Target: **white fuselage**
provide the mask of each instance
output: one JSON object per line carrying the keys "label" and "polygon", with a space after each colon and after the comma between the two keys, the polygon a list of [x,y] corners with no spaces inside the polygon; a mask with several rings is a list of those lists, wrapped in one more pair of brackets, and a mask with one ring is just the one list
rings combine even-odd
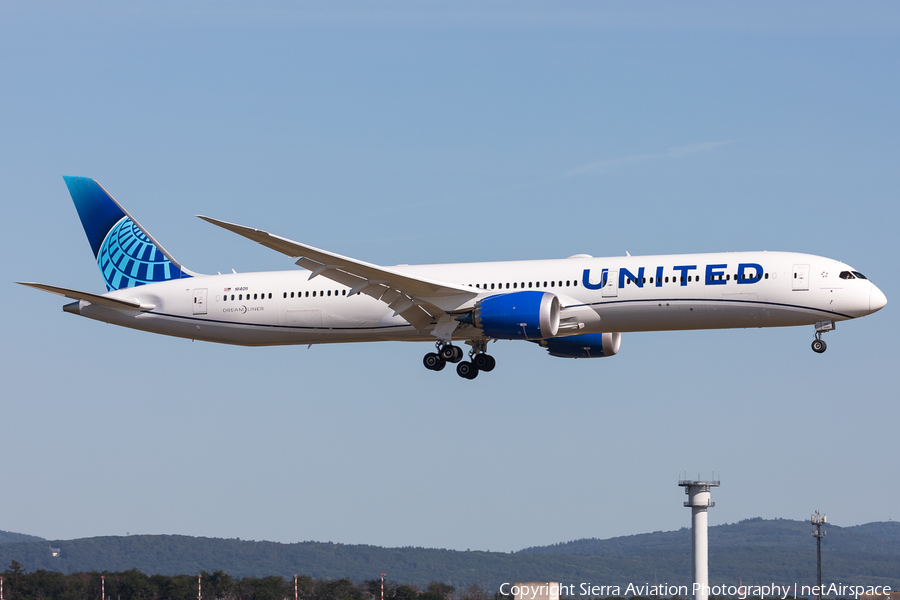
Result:
{"label": "white fuselage", "polygon": [[[482,297],[525,290],[547,291],[559,296],[563,315],[578,314],[579,328],[559,334],[795,326],[850,319],[870,314],[884,305],[884,296],[868,279],[842,279],[839,274],[855,270],[839,261],[812,255],[780,252],[735,252],[702,254],[595,258],[579,257],[551,260],[398,266],[391,269],[410,275],[470,287]],[[347,295],[348,288],[323,277],[309,279],[310,271],[298,270],[193,277],[114,291],[105,295],[155,306],[143,312],[117,310],[78,300],[66,310],[94,319],[131,328],[196,340],[253,346],[397,340],[406,341],[435,340],[429,331],[418,331],[383,302],[364,294]],[[453,332],[453,339],[477,339],[485,336],[471,325],[461,325]]]}

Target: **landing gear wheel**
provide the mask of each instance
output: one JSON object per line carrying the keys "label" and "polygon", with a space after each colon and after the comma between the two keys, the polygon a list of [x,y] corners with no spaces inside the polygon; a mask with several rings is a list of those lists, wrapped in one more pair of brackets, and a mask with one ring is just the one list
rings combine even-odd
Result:
{"label": "landing gear wheel", "polygon": [[464,356],[463,350],[459,347],[448,343],[439,350],[440,357],[444,360],[453,363],[458,363]]}
{"label": "landing gear wheel", "polygon": [[812,342],[811,348],[817,353],[823,353],[826,351],[827,347],[826,343],[822,339],[817,339]]}
{"label": "landing gear wheel", "polygon": [[490,355],[484,353],[480,353],[473,356],[472,362],[479,371],[489,372],[493,370],[496,364],[495,359]]}
{"label": "landing gear wheel", "polygon": [[461,361],[457,366],[457,374],[463,378],[471,380],[478,376],[478,368],[469,361]]}
{"label": "landing gear wheel", "polygon": [[445,367],[446,363],[438,354],[434,353],[427,353],[423,359],[423,363],[426,368],[430,370],[436,371],[440,371]]}

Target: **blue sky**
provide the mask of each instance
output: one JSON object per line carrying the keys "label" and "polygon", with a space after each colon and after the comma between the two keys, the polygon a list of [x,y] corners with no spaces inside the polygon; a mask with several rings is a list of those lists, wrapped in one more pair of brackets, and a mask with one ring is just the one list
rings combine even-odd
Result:
{"label": "blue sky", "polygon": [[[805,519],[816,508],[843,526],[900,516],[896,470],[897,401],[895,348],[900,170],[900,8],[894,3],[768,3],[522,2],[474,3],[264,3],[0,3],[0,175],[3,179],[4,306],[2,358],[2,506],[0,528],[53,538],[146,533],[504,550],[587,537],[607,537],[689,526],[678,474],[721,473],[711,525],[757,516]],[[766,249],[808,252],[845,261],[870,277],[890,299],[885,310],[829,332],[824,356],[811,352],[812,328],[625,334],[619,356],[592,361],[555,359],[533,344],[499,342],[491,348],[499,368],[471,382],[421,368],[426,345],[391,343],[304,348],[232,348],[142,334],[63,314],[61,299],[12,284],[21,279],[102,292],[103,285],[61,175],[93,176],[187,267],[200,272],[291,269],[291,260],[194,218],[195,213],[250,225],[378,264],[445,262]]]}

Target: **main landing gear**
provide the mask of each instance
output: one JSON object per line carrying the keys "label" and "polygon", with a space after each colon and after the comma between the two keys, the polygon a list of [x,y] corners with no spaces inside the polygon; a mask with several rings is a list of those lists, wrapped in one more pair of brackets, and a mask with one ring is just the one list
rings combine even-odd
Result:
{"label": "main landing gear", "polygon": [[827,347],[826,343],[821,338],[822,334],[835,329],[835,323],[832,321],[825,321],[821,322],[817,322],[815,325],[816,334],[815,332],[816,339],[811,344],[812,349],[817,353],[823,353],[826,351]]}
{"label": "main landing gear", "polygon": [[490,355],[486,354],[485,350],[487,341],[467,341],[472,348],[469,353],[470,361],[463,361],[464,349],[447,342],[436,342],[437,352],[428,352],[423,359],[423,364],[428,370],[438,371],[443,370],[448,362],[457,364],[457,374],[466,379],[474,379],[480,371],[489,372],[493,370],[496,365],[495,359]]}

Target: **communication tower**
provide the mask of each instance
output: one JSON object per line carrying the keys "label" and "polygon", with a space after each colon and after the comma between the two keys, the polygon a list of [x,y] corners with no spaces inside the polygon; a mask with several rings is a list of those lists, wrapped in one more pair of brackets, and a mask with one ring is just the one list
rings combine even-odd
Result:
{"label": "communication tower", "polygon": [[827,533],[820,528],[826,523],[826,515],[821,515],[817,509],[811,517],[811,524],[815,526],[816,530],[811,533],[816,538],[817,546],[817,588],[818,586],[816,597],[817,600],[821,597],[821,541],[825,534]]}
{"label": "communication tower", "polygon": [[720,482],[713,473],[711,480],[700,480],[699,475],[697,480],[680,479],[677,485],[684,487],[689,499],[683,506],[692,508],[692,536],[694,600],[708,600],[708,513],[708,508],[714,507],[715,503],[710,500],[710,488],[719,486]]}

